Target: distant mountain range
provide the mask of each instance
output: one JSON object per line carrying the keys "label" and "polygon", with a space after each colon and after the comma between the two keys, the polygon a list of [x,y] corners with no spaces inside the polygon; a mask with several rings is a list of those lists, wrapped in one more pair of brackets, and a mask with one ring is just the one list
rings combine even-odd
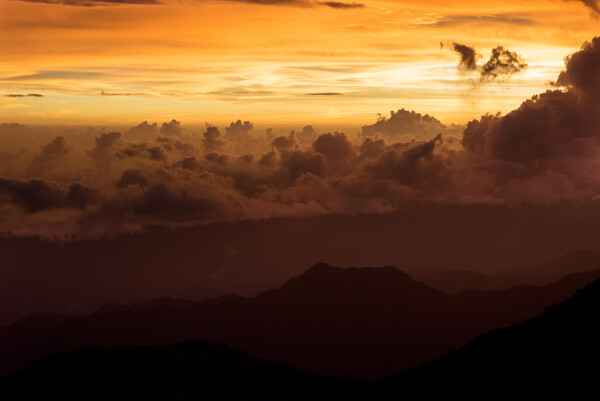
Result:
{"label": "distant mountain range", "polygon": [[[11,324],[31,313],[42,311],[71,315],[86,315],[107,303],[130,304],[164,296],[195,301],[233,293],[245,296],[253,296],[279,286],[318,262],[341,266],[394,266],[411,273],[427,268],[472,270],[485,275],[510,269],[521,269],[555,259],[575,249],[583,249],[600,252],[600,201],[582,205],[568,203],[543,208],[524,205],[468,205],[407,202],[391,213],[278,218],[219,223],[182,228],[146,227],[140,233],[125,233],[105,238],[49,241],[35,237],[13,237],[0,232],[0,325]],[[506,287],[474,287],[482,289],[501,289]],[[553,282],[567,273],[548,281]]]}
{"label": "distant mountain range", "polygon": [[203,340],[225,344],[258,357],[281,362],[312,373],[337,376],[352,376],[372,380],[403,371],[443,356],[449,351],[466,344],[476,336],[494,329],[508,326],[538,315],[547,307],[568,298],[578,289],[600,277],[600,271],[573,274],[546,286],[521,286],[501,291],[465,290],[451,296],[412,279],[405,273],[393,267],[373,268],[341,268],[319,264],[275,290],[265,292],[253,298],[230,296],[199,302],[162,299],[132,306],[108,305],[86,317],[67,317],[50,314],[35,314],[0,330],[0,376],[23,369],[35,359],[57,352],[93,347],[162,346],[178,342]]}
{"label": "distant mountain range", "polygon": [[485,274],[471,270],[459,269],[445,269],[423,268],[408,272],[415,280],[420,281],[432,287],[443,291],[449,294],[455,293],[465,289],[478,289],[487,291],[496,290],[502,290],[521,285],[546,285],[556,281],[569,274],[596,270],[600,269],[600,253],[582,250],[578,250],[569,253],[549,263],[540,264],[524,269],[502,271],[495,274]]}
{"label": "distant mountain range", "polygon": [[596,400],[598,395],[597,380],[600,370],[597,363],[600,353],[600,326],[596,323],[600,310],[600,279],[579,291],[568,301],[550,307],[539,317],[480,336],[464,347],[442,358],[400,374],[369,384],[354,379],[319,377],[276,363],[254,358],[225,346],[200,342],[194,342],[158,347],[134,347],[114,349],[95,348],[55,354],[39,360],[23,371],[0,380],[0,399],[5,401],[138,400],[319,400],[346,401],[405,400],[409,401],[428,400]]}

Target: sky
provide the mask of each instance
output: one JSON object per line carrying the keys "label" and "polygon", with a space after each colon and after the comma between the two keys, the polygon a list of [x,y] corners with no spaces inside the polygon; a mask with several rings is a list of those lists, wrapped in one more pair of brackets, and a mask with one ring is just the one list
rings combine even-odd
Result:
{"label": "sky", "polygon": [[[486,113],[509,112],[531,95],[544,91],[563,67],[563,59],[596,34],[599,23],[595,1],[534,0],[530,1],[401,1],[321,2],[310,0],[219,1],[201,0],[0,0],[0,121],[34,125],[105,125],[130,126],[144,120],[169,121],[174,118],[189,125],[224,124],[240,119],[266,126],[291,126],[299,124],[315,124],[325,126],[360,126],[374,121],[378,115],[402,108],[432,115],[443,122],[463,124]],[[476,72],[457,69],[457,55],[452,49],[452,42],[475,48],[483,64],[498,45],[520,55],[527,66],[521,71],[482,83]]]}

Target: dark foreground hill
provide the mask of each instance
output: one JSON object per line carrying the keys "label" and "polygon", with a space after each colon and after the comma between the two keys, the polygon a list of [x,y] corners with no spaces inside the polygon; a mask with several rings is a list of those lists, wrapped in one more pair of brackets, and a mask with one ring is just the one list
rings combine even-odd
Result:
{"label": "dark foreground hill", "polygon": [[178,342],[202,340],[226,344],[258,357],[281,362],[317,374],[340,376],[352,376],[373,380],[411,368],[440,357],[450,351],[466,344],[478,335],[497,328],[508,326],[539,315],[548,306],[568,298],[578,289],[600,277],[600,271],[572,275],[546,287],[524,286],[496,292],[469,290],[450,296],[415,281],[397,268],[338,268],[320,263],[277,289],[252,298],[232,296],[195,303],[165,299],[129,307],[109,305],[86,317],[65,317],[39,313],[0,330],[0,376],[25,368],[32,361],[55,352],[95,347],[162,346]]}
{"label": "dark foreground hill", "polygon": [[595,281],[567,301],[550,307],[541,316],[505,329],[497,330],[479,337],[467,346],[452,352],[445,357],[394,377],[385,379],[375,385],[378,398],[388,400],[396,399],[409,400],[570,400],[597,400],[600,393],[598,382],[600,375],[600,326],[598,322],[600,314],[600,281]]}
{"label": "dark foreground hill", "polygon": [[600,355],[600,326],[596,323],[600,312],[600,280],[577,292],[573,298],[549,308],[541,316],[516,325],[480,336],[468,345],[440,359],[409,371],[371,384],[348,378],[328,378],[315,376],[280,364],[254,358],[225,346],[200,342],[177,344],[160,348],[140,347],[113,349],[96,348],[55,354],[37,361],[26,370],[0,380],[0,399],[5,401],[138,400],[150,401],[157,400],[324,400],[346,401],[403,400],[407,401],[430,400],[482,401],[491,400],[598,400],[597,379],[600,373],[600,367],[597,362]]}
{"label": "dark foreground hill", "polygon": [[55,354],[41,359],[25,370],[0,381],[0,399],[7,401],[19,400],[24,401],[143,401],[224,400],[238,401],[243,400],[272,401],[297,400],[316,401],[357,399],[367,386],[358,380],[350,378],[327,378],[309,374],[278,363],[251,357],[244,353],[223,345],[201,342],[175,344],[164,347],[137,347],[113,349],[94,348]]}

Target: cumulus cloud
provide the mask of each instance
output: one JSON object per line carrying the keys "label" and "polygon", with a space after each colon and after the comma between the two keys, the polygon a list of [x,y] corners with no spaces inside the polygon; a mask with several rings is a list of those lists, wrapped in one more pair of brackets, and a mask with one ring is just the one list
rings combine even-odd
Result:
{"label": "cumulus cloud", "polygon": [[241,119],[235,122],[231,122],[229,127],[226,127],[226,131],[225,138],[234,140],[239,141],[247,138],[249,131],[253,129],[253,124],[249,121],[245,121],[242,123]]}
{"label": "cumulus cloud", "polygon": [[434,136],[440,133],[444,133],[449,129],[434,117],[427,114],[423,115],[417,112],[400,109],[399,111],[390,111],[390,117],[380,116],[377,122],[371,125],[366,125],[362,127],[362,132],[363,136],[372,136],[376,134],[381,134],[386,137],[396,138],[405,134],[415,135]]}
{"label": "cumulus cloud", "polygon": [[296,133],[292,130],[288,136],[282,136],[274,138],[272,142],[271,143],[272,146],[278,149],[289,149],[293,147],[298,144],[298,139],[297,141]]}
{"label": "cumulus cloud", "polygon": [[89,204],[94,202],[96,198],[96,191],[84,187],[80,184],[76,183],[69,186],[66,190],[55,184],[38,179],[25,180],[15,179],[0,178],[0,203],[10,203],[18,207],[22,208],[29,213],[34,213],[44,210],[71,207],[78,208],[84,208]]}
{"label": "cumulus cloud", "polygon": [[64,158],[65,158],[68,153],[72,151],[72,147],[69,146],[65,137],[61,136],[57,136],[54,140],[42,147],[42,152],[34,156],[30,170],[30,174],[33,176],[39,176],[43,175],[45,171],[52,168]]}
{"label": "cumulus cloud", "polygon": [[170,122],[167,122],[163,123],[160,129],[160,133],[163,135],[170,136],[180,136],[182,133],[183,129],[181,126],[180,122],[174,119]]}
{"label": "cumulus cloud", "polygon": [[[586,202],[600,197],[600,80],[600,39],[595,38],[569,57],[553,89],[532,97],[507,114],[486,114],[462,127],[443,124],[432,116],[402,109],[363,127],[361,134],[333,132],[319,134],[311,125],[281,136],[270,131],[250,134],[253,124],[239,120],[225,127],[226,135],[222,135],[218,127],[207,125],[203,135],[183,134],[178,120],[160,124],[144,122],[124,133],[89,130],[86,136],[92,143],[80,150],[67,134],[46,139],[41,151],[33,155],[32,169],[0,178],[0,231],[25,232],[22,226],[44,227],[46,235],[60,223],[75,236],[103,235],[128,230],[140,230],[146,224],[178,225],[230,220],[316,213],[384,212],[400,208],[405,202],[514,203],[523,202],[541,204],[569,201]],[[70,175],[41,179],[32,175],[81,156],[80,171]],[[4,124],[2,128],[20,130],[19,126]]]}

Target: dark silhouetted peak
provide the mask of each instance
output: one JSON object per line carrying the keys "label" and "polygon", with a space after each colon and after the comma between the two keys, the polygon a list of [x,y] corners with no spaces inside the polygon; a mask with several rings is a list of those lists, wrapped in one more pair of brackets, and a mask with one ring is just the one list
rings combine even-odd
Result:
{"label": "dark silhouetted peak", "polygon": [[439,291],[431,288],[424,284],[414,281],[409,275],[394,267],[388,266],[376,268],[372,267],[351,267],[345,268],[333,266],[320,262],[299,276],[291,279],[278,289],[276,293],[294,293],[315,296],[335,296],[344,293],[374,296],[395,295],[400,296],[408,294],[443,294]]}
{"label": "dark silhouetted peak", "polygon": [[478,337],[466,346],[451,352],[443,358],[382,381],[378,385],[378,399],[387,400],[397,399],[424,400],[518,400],[589,400],[597,398],[597,379],[600,372],[597,361],[600,357],[600,326],[596,323],[600,306],[600,280],[596,280],[582,289],[578,290],[573,297],[548,308],[542,315],[504,329],[496,330]]}

